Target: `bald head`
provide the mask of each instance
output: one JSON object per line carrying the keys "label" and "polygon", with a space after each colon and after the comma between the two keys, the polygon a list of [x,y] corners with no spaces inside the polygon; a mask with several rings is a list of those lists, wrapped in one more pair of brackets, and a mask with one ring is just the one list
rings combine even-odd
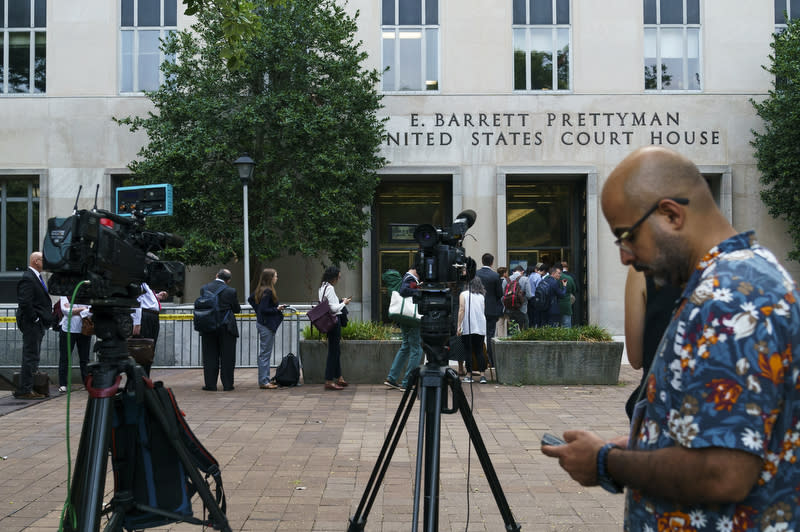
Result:
{"label": "bald head", "polygon": [[607,220],[610,213],[620,209],[642,212],[659,199],[670,197],[680,197],[690,199],[689,208],[703,210],[716,207],[707,183],[698,169],[690,160],[671,150],[655,146],[648,146],[635,151],[625,158],[612,172],[607,180],[602,193],[602,208]]}
{"label": "bald head", "polygon": [[29,261],[29,265],[33,268],[39,272],[42,272],[43,268],[43,257],[41,252],[33,252],[30,256]]}

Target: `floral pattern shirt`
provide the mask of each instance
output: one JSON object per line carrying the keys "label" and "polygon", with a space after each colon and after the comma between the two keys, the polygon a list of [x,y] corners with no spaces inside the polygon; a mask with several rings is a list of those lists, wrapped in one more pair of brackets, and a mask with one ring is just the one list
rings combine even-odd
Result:
{"label": "floral pattern shirt", "polygon": [[720,447],[740,450],[757,455],[764,461],[760,477],[745,501],[723,505],[688,505],[649,496],[639,490],[627,489],[625,527],[629,531],[698,531],[735,532],[752,530],[800,532],[800,465],[796,464],[800,445],[800,364],[793,356],[800,343],[800,309],[796,284],[771,253],[757,244],[752,231],[731,237],[714,248],[700,261],[688,282],[679,305],[658,349],[640,407],[640,424],[635,421],[630,446],[646,451],[678,445],[690,448]]}

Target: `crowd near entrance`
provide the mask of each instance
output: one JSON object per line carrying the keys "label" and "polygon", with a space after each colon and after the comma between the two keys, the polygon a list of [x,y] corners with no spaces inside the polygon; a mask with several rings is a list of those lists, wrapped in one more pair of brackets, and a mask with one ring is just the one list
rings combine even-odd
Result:
{"label": "crowd near entrance", "polygon": [[[540,262],[552,264],[567,261],[570,273],[576,281],[578,292],[574,308],[573,325],[587,323],[586,240],[586,178],[581,175],[570,176],[508,175],[506,187],[506,220],[507,248],[506,255],[495,260],[494,266],[514,267],[521,264],[526,269]],[[390,295],[381,282],[381,273],[393,268],[402,274],[412,265],[418,246],[413,237],[414,228],[421,222],[447,228],[452,222],[452,180],[450,175],[386,176],[376,190],[373,212],[372,253],[372,293],[380,295],[373,300],[372,315],[388,322],[387,310]],[[496,247],[492,246],[472,253],[474,259],[479,262],[481,254]],[[479,223],[492,223],[481,219]]]}

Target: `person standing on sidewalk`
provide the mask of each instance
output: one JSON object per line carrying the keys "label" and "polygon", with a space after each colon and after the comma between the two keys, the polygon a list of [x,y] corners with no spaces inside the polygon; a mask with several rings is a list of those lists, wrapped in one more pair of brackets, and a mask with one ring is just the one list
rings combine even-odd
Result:
{"label": "person standing on sidewalk", "polygon": [[753,232],[738,233],[717,206],[709,188],[695,164],[677,153],[659,146],[648,146],[631,153],[610,174],[601,193],[601,207],[619,248],[621,263],[684,287],[680,301],[659,346],[639,400],[635,406],[626,449],[623,437],[609,442],[590,432],[575,430],[564,432],[565,445],[541,447],[544,454],[558,459],[561,466],[583,486],[597,485],[617,494],[626,486],[625,530],[800,530],[797,496],[800,476],[796,461],[800,431],[800,395],[797,388],[800,371],[800,296],[795,282],[771,252],[759,245]]}
{"label": "person standing on sidewalk", "polygon": [[[401,346],[396,354],[384,384],[392,388],[405,389],[408,383],[408,379],[412,370],[420,365],[423,353],[421,345],[420,324],[406,324],[402,323],[398,325],[401,330]],[[419,277],[415,266],[411,266],[403,277],[398,293],[402,297],[411,297],[418,294]],[[401,372],[404,372],[404,376],[399,385],[397,379]]]}
{"label": "person standing on sidewalk", "polygon": [[484,341],[486,333],[485,302],[484,296],[485,292],[482,281],[476,276],[469,283],[467,289],[461,292],[459,296],[458,324],[457,335],[461,337],[467,354],[465,362],[467,373],[462,382],[472,383],[474,372],[478,375],[480,384],[486,384],[487,380],[484,374],[487,364],[484,347]]}
{"label": "person standing on sidewalk", "polygon": [[249,297],[248,301],[256,313],[259,340],[258,369],[258,384],[260,389],[273,389],[278,388],[277,384],[271,381],[270,375],[271,361],[275,340],[276,333],[284,318],[283,312],[285,305],[279,304],[276,286],[278,279],[278,272],[271,268],[265,268],[261,273],[258,285]]}
{"label": "person standing on sidewalk", "polygon": [[41,252],[33,252],[29,259],[29,266],[25,271],[17,285],[17,300],[18,304],[17,319],[18,326],[23,336],[23,345],[19,386],[15,396],[19,399],[42,399],[46,396],[33,391],[33,375],[37,372],[40,359],[41,344],[46,330],[52,326],[54,319],[50,296],[46,285],[41,275],[43,268],[43,258]]}
{"label": "person standing on sidewalk", "polygon": [[498,319],[503,315],[502,295],[503,295],[502,285],[499,274],[492,269],[494,258],[490,253],[484,253],[482,257],[482,267],[476,271],[476,275],[482,282],[485,292],[485,305],[486,335],[487,349],[489,360],[489,365],[494,368],[494,354],[492,340],[495,337]]}
{"label": "person standing on sidewalk", "polygon": [[228,285],[232,277],[231,272],[227,269],[220,269],[215,279],[201,288],[201,292],[216,293],[219,300],[219,309],[225,316],[225,320],[220,329],[214,332],[201,334],[202,353],[204,370],[204,382],[203,391],[216,391],[218,376],[224,391],[234,391],[234,376],[237,339],[239,335],[235,318],[235,314],[241,312],[236,289]]}
{"label": "person standing on sidewalk", "polygon": [[[160,319],[161,301],[168,297],[167,291],[154,292],[150,286],[145,282],[140,285],[141,293],[137,299],[140,305],[139,307],[135,308],[132,314],[134,326],[133,333],[133,337],[144,338],[148,338],[153,340],[153,353],[155,353],[156,345],[160,330]],[[149,377],[152,363],[151,363],[141,365]]]}

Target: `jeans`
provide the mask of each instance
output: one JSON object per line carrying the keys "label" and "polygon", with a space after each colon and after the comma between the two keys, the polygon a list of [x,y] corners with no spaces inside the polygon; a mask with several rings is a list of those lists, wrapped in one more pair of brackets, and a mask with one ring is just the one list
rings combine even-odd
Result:
{"label": "jeans", "polygon": [[331,331],[327,333],[328,349],[325,372],[325,381],[337,381],[342,375],[340,359],[341,357],[340,345],[341,337],[341,324],[337,321],[336,325]]}
{"label": "jeans", "polygon": [[387,378],[390,382],[397,383],[398,376],[405,366],[406,369],[403,380],[400,384],[403,388],[407,385],[409,375],[412,370],[420,365],[422,356],[420,327],[414,326],[400,325],[402,340],[401,346],[394,359]]}
{"label": "jeans", "polygon": [[571,328],[572,326],[572,316],[570,315],[563,315],[562,313],[561,317],[561,321],[560,323],[562,328]]}
{"label": "jeans", "polygon": [[270,383],[270,375],[271,361],[275,338],[275,332],[264,325],[257,323],[257,327],[259,338],[258,371],[258,385],[265,385]]}

